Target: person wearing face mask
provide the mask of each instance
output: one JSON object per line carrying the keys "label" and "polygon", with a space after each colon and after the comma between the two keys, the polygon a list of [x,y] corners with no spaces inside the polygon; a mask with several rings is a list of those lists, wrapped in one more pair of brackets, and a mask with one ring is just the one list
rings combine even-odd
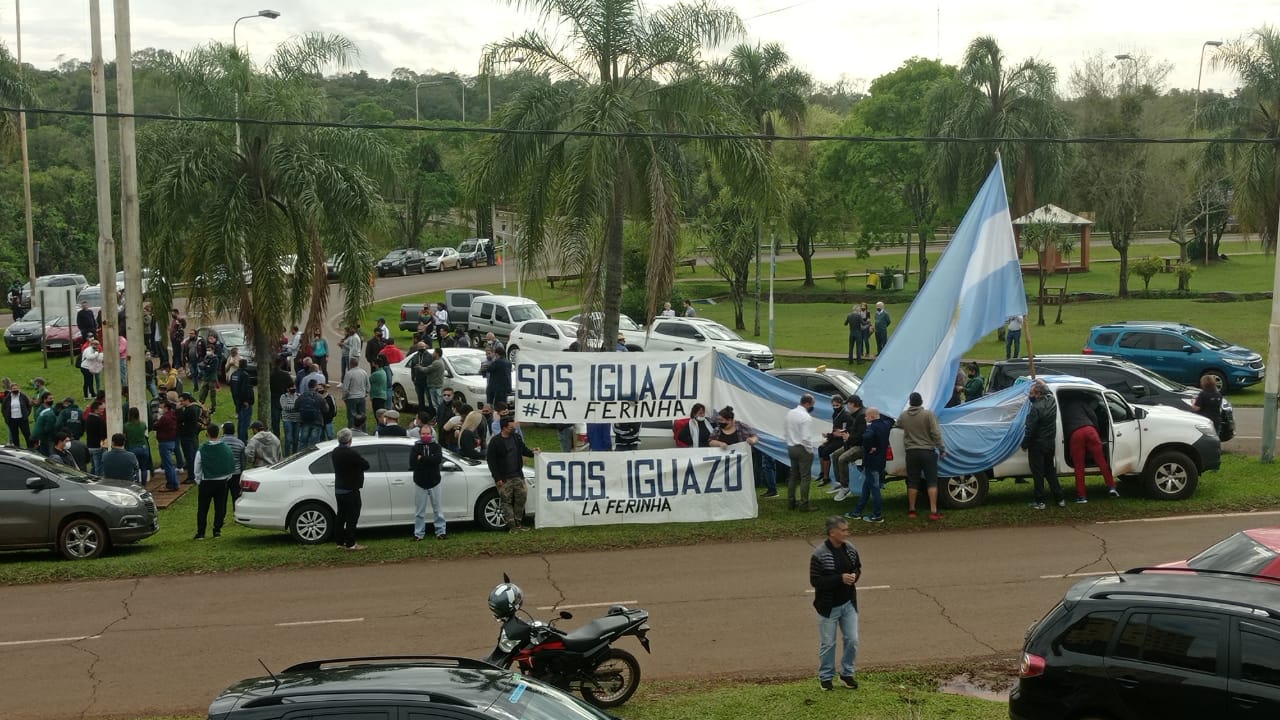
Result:
{"label": "person wearing face mask", "polygon": [[1055,502],[1060,508],[1065,505],[1056,471],[1057,404],[1053,395],[1043,381],[1035,381],[1029,390],[1029,398],[1032,405],[1027,416],[1024,437],[1021,446],[1028,454],[1028,463],[1034,480],[1032,509],[1045,510],[1044,484],[1048,484]]}
{"label": "person wearing face mask", "polygon": [[75,469],[82,469],[80,465],[70,451],[69,447],[71,442],[70,434],[63,432],[57,432],[54,438],[54,441],[49,458],[51,462],[56,462]]}
{"label": "person wearing face mask", "polygon": [[435,537],[439,540],[446,540],[446,522],[442,510],[440,493],[442,452],[440,445],[434,441],[434,432],[433,423],[429,422],[421,426],[419,440],[412,446],[409,463],[415,486],[415,507],[414,540],[419,542],[425,538],[426,530],[426,514],[428,501],[430,502],[433,516]]}
{"label": "person wearing face mask", "polygon": [[[787,413],[785,420],[785,439],[790,460],[790,472],[788,482],[788,504],[790,508],[805,511],[811,511],[815,509],[809,502],[811,466],[817,449],[813,436],[812,421],[811,415],[815,405],[814,396],[806,393],[801,397],[798,405]],[[801,493],[797,503],[797,488]]]}
{"label": "person wearing face mask", "polygon": [[676,443],[678,447],[708,447],[715,429],[713,424],[706,418],[706,407],[701,403],[697,403],[692,406],[690,416],[685,422],[676,424]]}

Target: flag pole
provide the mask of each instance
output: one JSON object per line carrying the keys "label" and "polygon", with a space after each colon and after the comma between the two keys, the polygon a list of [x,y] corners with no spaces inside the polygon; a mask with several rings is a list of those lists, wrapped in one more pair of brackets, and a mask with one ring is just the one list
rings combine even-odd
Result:
{"label": "flag pole", "polygon": [[1034,354],[1032,347],[1032,340],[1030,336],[1029,327],[1026,316],[1023,316],[1023,334],[1026,342],[1029,365],[1029,370],[1032,380],[1036,377]]}

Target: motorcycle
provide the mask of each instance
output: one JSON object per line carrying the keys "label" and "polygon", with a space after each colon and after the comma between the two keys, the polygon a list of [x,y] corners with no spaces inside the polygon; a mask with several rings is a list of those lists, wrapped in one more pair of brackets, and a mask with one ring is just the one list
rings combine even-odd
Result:
{"label": "motorcycle", "polygon": [[[521,673],[549,683],[568,692],[578,692],[588,702],[600,708],[616,707],[626,702],[638,688],[641,674],[638,659],[628,651],[612,647],[612,642],[629,635],[635,636],[646,652],[650,653],[648,611],[617,605],[610,607],[605,615],[581,627],[568,631],[536,619],[522,609],[523,593],[504,573],[503,582],[490,593],[489,604],[494,617],[502,624],[497,644],[485,661],[502,668],[517,665]],[[558,620],[571,620],[572,612],[560,611]],[[522,612],[528,620],[518,617]]]}

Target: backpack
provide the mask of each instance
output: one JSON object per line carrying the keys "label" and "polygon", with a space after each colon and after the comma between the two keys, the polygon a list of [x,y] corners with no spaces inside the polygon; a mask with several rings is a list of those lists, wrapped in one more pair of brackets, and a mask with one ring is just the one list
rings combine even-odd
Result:
{"label": "backpack", "polygon": [[298,395],[294,410],[298,412],[300,421],[304,424],[310,424],[315,425],[322,424],[323,420],[323,412],[318,394],[310,391]]}
{"label": "backpack", "polygon": [[337,411],[335,402],[332,396],[328,395],[324,395],[324,403],[325,407],[323,412],[323,416],[326,423],[332,422],[336,417]]}
{"label": "backpack", "polygon": [[83,435],[84,430],[82,418],[77,410],[69,410],[64,412],[61,424],[61,429],[74,439],[80,439]]}

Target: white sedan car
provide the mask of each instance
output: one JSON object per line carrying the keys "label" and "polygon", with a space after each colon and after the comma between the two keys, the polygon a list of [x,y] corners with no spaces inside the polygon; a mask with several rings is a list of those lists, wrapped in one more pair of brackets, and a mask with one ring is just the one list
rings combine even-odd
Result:
{"label": "white sedan car", "polygon": [[546,319],[531,319],[520,323],[512,329],[506,345],[507,357],[514,366],[521,350],[531,349],[551,351],[564,351],[577,341],[580,326],[576,323],[562,320]]}
{"label": "white sedan car", "polygon": [[[250,528],[286,531],[303,544],[318,544],[331,540],[335,529],[336,505],[331,455],[338,442],[326,441],[309,451],[297,454],[276,465],[244,471],[241,482],[243,493],[234,506],[235,522]],[[361,496],[360,527],[411,526],[414,520],[415,488],[408,462],[414,440],[398,437],[356,436],[352,447],[370,462]],[[485,462],[461,458],[445,449],[442,466],[442,503],[447,522],[474,522],[483,529],[496,530],[505,527],[496,488]],[[532,514],[535,506],[533,469],[524,468],[528,492],[526,514]]]}
{"label": "white sedan car", "polygon": [[430,271],[458,270],[461,265],[461,257],[456,249],[447,247],[436,247],[428,249],[425,253],[425,270]]}
{"label": "white sedan car", "polygon": [[[443,348],[443,359],[445,363],[444,386],[454,389],[454,397],[474,407],[483,402],[485,397],[486,378],[480,374],[481,365],[486,359],[485,351],[473,348]],[[417,398],[410,367],[418,352],[407,353],[405,360],[391,365],[392,379],[393,407],[399,412],[417,409]]]}

